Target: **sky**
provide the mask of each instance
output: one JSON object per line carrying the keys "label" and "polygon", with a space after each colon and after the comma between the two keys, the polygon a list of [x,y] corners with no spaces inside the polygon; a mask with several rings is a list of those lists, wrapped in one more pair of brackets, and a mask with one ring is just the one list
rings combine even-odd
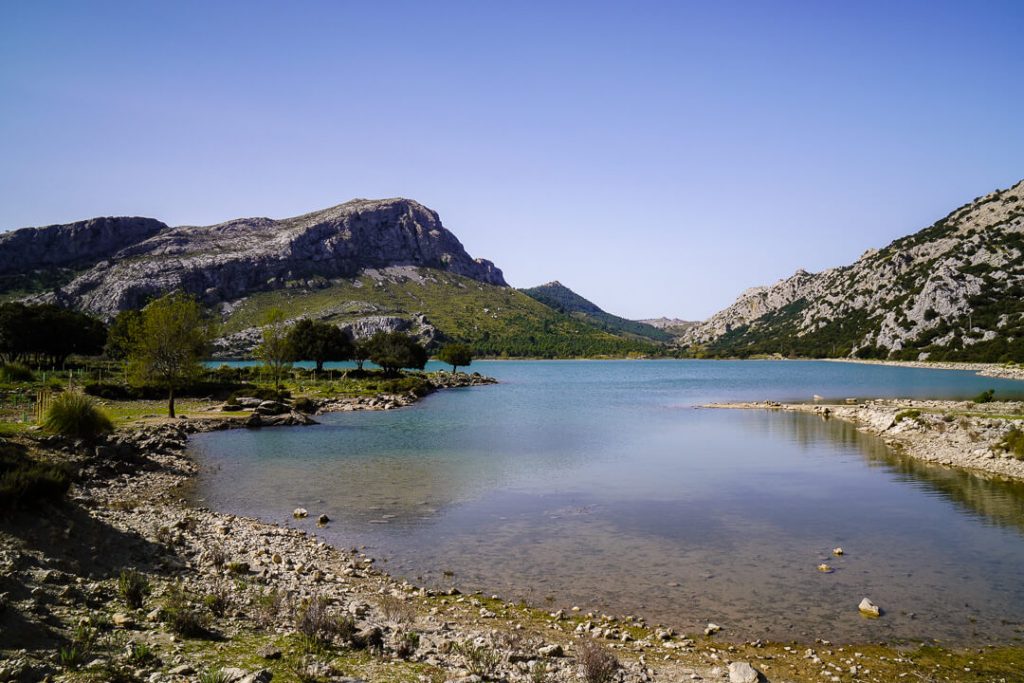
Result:
{"label": "sky", "polygon": [[851,262],[864,251],[925,227],[963,203],[1024,178],[1023,1],[764,2],[261,2],[120,2],[0,2],[0,230],[108,215],[148,215],[172,224],[211,224],[242,216],[288,217],[361,197],[410,197],[436,210],[473,256],[493,259],[513,286],[528,287],[556,279],[619,316],[701,319],[728,305],[746,287],[773,282],[801,268],[814,271]]}

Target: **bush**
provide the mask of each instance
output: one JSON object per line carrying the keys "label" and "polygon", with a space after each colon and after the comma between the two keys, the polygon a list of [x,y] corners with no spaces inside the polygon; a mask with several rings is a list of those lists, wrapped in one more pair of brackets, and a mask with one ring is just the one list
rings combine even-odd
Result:
{"label": "bush", "polygon": [[894,422],[897,423],[905,419],[918,420],[921,415],[921,411],[917,409],[908,409],[899,412],[895,415]]}
{"label": "bush", "polygon": [[90,440],[113,429],[113,425],[105,413],[98,409],[89,397],[81,393],[73,391],[66,391],[55,397],[48,408],[44,417],[43,425],[48,431],[65,436]]}
{"label": "bush", "polygon": [[0,507],[11,509],[19,507],[22,503],[33,503],[46,500],[55,502],[63,499],[71,484],[71,474],[68,468],[63,465],[38,461],[30,458],[17,447],[7,444],[0,448]]}
{"label": "bush", "polygon": [[83,390],[88,395],[109,400],[128,400],[136,397],[139,395],[126,385],[108,382],[91,382],[84,385]]}
{"label": "bush", "polygon": [[150,585],[148,579],[141,573],[133,569],[127,569],[121,571],[118,581],[118,593],[128,606],[135,609],[141,608],[144,603],[145,597],[149,595],[150,589]]}
{"label": "bush", "polygon": [[161,610],[161,616],[167,623],[171,631],[184,637],[196,637],[207,634],[208,617],[200,611],[183,587],[179,584],[171,587]]}
{"label": "bush", "polygon": [[34,380],[35,376],[31,369],[24,365],[17,363],[6,363],[0,366],[0,381],[7,382],[30,382]]}
{"label": "bush", "polygon": [[988,389],[975,396],[973,400],[976,403],[981,404],[993,402],[995,393],[993,389]]}
{"label": "bush", "polygon": [[314,413],[317,409],[317,405],[315,401],[307,397],[299,397],[293,403],[294,409],[299,412],[309,414]]}
{"label": "bush", "polygon": [[1010,430],[997,445],[999,449],[1010,454],[1018,460],[1024,460],[1024,431],[1017,427],[1010,428]]}
{"label": "bush", "polygon": [[334,615],[328,611],[326,602],[316,595],[300,604],[294,615],[295,628],[306,641],[316,646],[326,646],[336,637],[342,640],[351,640],[356,630],[354,621],[349,617]]}
{"label": "bush", "polygon": [[580,664],[583,680],[587,683],[608,683],[612,679],[620,665],[616,657],[599,644],[589,640],[584,640],[577,645],[577,660]]}

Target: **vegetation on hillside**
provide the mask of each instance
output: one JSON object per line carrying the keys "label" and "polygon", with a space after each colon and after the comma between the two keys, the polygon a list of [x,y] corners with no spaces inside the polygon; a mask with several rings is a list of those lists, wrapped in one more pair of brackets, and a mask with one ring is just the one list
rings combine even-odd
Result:
{"label": "vegetation on hillside", "polygon": [[226,334],[257,326],[268,309],[279,308],[291,319],[306,317],[342,324],[370,315],[394,315],[410,318],[416,313],[423,313],[430,324],[436,326],[446,340],[468,344],[477,356],[546,357],[588,357],[662,354],[665,347],[647,340],[621,337],[556,311],[517,290],[485,284],[465,277],[428,269],[419,269],[417,278],[384,274],[379,277],[364,275],[356,279],[325,282],[320,289],[289,288],[261,293],[248,297],[231,312],[222,328]]}
{"label": "vegetation on hillside", "polygon": [[669,332],[645,323],[626,319],[606,312],[595,304],[558,282],[553,282],[544,285],[519,290],[528,296],[559,312],[574,317],[612,334],[632,336],[659,342],[667,342],[673,340],[673,335]]}

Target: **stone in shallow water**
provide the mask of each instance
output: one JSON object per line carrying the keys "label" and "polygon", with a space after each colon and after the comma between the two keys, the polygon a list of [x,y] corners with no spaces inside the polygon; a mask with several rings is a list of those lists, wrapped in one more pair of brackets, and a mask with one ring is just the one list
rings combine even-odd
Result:
{"label": "stone in shallow water", "polygon": [[879,617],[881,614],[881,609],[868,598],[864,597],[859,605],[859,611],[864,615],[870,617]]}

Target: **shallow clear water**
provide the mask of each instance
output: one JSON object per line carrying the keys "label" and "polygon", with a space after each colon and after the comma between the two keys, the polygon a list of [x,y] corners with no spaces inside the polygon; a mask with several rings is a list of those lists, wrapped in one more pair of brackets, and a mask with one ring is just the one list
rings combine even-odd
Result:
{"label": "shallow clear water", "polygon": [[[401,411],[326,414],[318,427],[203,434],[191,446],[205,467],[194,494],[215,509],[301,526],[340,546],[366,546],[393,574],[431,585],[456,585],[540,604],[624,614],[637,613],[690,632],[713,620],[732,638],[867,640],[937,639],[956,643],[1006,641],[1024,634],[1024,595],[1019,572],[1024,563],[1024,486],[909,461],[843,422],[797,413],[696,409],[709,401],[886,396],[964,398],[991,387],[1004,397],[1024,395],[1024,383],[978,377],[970,373],[818,362],[724,361],[512,361],[475,363],[471,369],[500,378],[500,385],[441,392]],[[335,520],[324,531],[289,517],[297,505]],[[866,595],[887,610],[883,619],[868,622],[857,614],[857,604]],[[825,560],[837,569],[830,575],[815,570]],[[837,544],[847,551],[840,559],[829,555]]]}

